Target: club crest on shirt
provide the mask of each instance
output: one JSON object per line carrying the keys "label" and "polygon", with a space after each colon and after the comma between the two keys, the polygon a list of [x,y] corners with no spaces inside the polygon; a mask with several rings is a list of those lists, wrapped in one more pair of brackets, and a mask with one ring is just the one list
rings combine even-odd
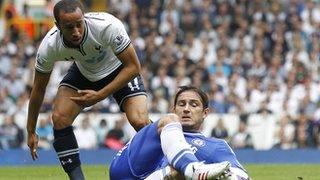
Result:
{"label": "club crest on shirt", "polygon": [[114,40],[117,45],[118,46],[119,46],[123,43],[124,37],[120,34],[116,36],[115,40]]}
{"label": "club crest on shirt", "polygon": [[192,144],[194,144],[194,145],[202,147],[206,145],[204,144],[206,144],[204,140],[197,138],[196,138],[192,140]]}

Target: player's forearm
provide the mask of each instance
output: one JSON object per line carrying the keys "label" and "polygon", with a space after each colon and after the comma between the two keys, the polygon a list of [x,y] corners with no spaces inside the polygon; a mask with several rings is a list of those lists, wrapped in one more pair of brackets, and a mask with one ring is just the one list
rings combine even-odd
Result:
{"label": "player's forearm", "polygon": [[35,71],[34,84],[32,88],[31,95],[29,103],[27,121],[27,131],[32,133],[33,131],[34,133],[37,122],[37,119],[39,114],[40,108],[42,104],[44,97],[46,89],[47,84],[50,78],[50,74],[52,73],[43,73],[37,70]]}
{"label": "player's forearm", "polygon": [[103,97],[107,97],[112,94],[114,93],[123,87],[135,77],[138,75],[139,75],[139,70],[141,69],[134,67],[136,66],[125,66],[119,73],[111,83],[110,83],[102,89],[100,91],[103,95]]}
{"label": "player's forearm", "polygon": [[31,96],[29,103],[28,111],[27,122],[27,129],[28,133],[34,133],[35,131],[36,126],[38,117],[43,100],[44,96],[44,93],[39,93],[42,95],[35,95],[35,93],[32,93]]}

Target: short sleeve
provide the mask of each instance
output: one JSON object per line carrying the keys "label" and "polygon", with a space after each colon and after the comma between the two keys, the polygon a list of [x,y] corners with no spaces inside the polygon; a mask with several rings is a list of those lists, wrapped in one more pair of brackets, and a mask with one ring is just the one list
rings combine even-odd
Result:
{"label": "short sleeve", "polygon": [[51,54],[51,58],[50,55],[50,50],[46,44],[45,39],[44,39],[42,43],[40,45],[37,54],[36,58],[35,69],[40,72],[46,73],[50,73],[52,70],[54,65],[54,61]]}
{"label": "short sleeve", "polygon": [[121,21],[115,18],[114,22],[111,23],[107,29],[107,33],[104,35],[109,36],[105,38],[109,40],[108,41],[109,45],[115,54],[118,55],[128,47],[131,41],[126,31],[124,26]]}

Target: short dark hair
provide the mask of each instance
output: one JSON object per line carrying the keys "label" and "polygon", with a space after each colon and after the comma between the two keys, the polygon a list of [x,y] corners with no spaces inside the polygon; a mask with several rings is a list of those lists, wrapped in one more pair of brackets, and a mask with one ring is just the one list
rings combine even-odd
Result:
{"label": "short dark hair", "polygon": [[200,96],[202,104],[203,104],[203,109],[205,109],[209,107],[208,104],[208,97],[206,93],[200,89],[196,87],[192,86],[180,86],[174,98],[174,107],[176,106],[179,95],[183,93],[184,92],[188,91],[192,91],[196,93]]}
{"label": "short dark hair", "polygon": [[57,23],[59,22],[59,13],[62,11],[66,13],[74,12],[77,8],[81,9],[82,12],[84,12],[84,8],[82,4],[82,3],[77,0],[62,0],[55,4],[53,11],[54,17]]}

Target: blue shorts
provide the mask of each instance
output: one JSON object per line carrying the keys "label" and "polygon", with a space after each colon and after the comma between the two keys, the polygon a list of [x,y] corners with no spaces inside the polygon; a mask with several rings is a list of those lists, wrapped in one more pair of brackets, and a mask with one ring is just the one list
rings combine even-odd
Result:
{"label": "blue shorts", "polygon": [[109,169],[110,175],[110,180],[131,179],[143,179],[150,174],[161,167],[161,166],[165,160],[162,150],[160,141],[160,137],[157,131],[158,121],[146,126],[138,132],[130,142],[121,150],[117,154],[113,160]]}
{"label": "blue shorts", "polygon": [[[90,81],[82,75],[77,66],[74,62],[63,79],[60,83],[60,86],[67,86],[76,90],[80,90],[89,89],[97,91],[103,88],[113,80],[119,73],[123,67],[122,65],[120,66],[114,71],[109,75],[102,79],[94,82]],[[147,95],[140,75],[138,75],[131,81],[125,86],[112,95],[113,96],[117,102],[122,112],[124,112],[123,107],[122,109],[122,104],[126,98],[139,95]]]}

